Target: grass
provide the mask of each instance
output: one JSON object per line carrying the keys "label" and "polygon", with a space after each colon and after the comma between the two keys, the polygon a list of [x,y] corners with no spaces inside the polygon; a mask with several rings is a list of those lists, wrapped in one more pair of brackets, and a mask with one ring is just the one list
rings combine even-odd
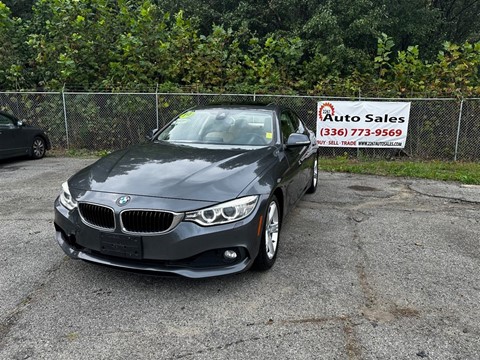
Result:
{"label": "grass", "polygon": [[356,159],[343,156],[334,158],[320,158],[320,169],[326,171],[391,176],[418,178],[449,181],[456,181],[465,184],[475,184],[480,185],[480,163],[457,162],[409,160],[386,160]]}

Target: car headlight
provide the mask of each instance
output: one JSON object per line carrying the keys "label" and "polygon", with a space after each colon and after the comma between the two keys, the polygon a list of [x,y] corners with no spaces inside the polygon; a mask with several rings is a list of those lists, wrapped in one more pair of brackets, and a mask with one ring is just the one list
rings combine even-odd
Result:
{"label": "car headlight", "polygon": [[67,181],[62,184],[62,192],[60,195],[60,201],[63,206],[69,210],[72,210],[77,207],[77,203],[72,197],[69,190]]}
{"label": "car headlight", "polygon": [[230,201],[197,211],[187,212],[185,219],[187,221],[192,221],[204,226],[209,226],[223,224],[237,221],[247,217],[251,214],[257,204],[258,196],[249,196]]}

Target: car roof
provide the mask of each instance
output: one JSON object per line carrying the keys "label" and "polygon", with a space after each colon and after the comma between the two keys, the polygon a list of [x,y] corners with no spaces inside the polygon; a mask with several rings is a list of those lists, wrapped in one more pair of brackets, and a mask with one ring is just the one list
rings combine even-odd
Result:
{"label": "car roof", "polygon": [[276,111],[274,110],[280,110],[280,106],[276,104],[272,103],[250,102],[223,102],[221,103],[211,103],[207,105],[193,107],[192,109],[211,109],[215,108],[234,109],[260,109]]}

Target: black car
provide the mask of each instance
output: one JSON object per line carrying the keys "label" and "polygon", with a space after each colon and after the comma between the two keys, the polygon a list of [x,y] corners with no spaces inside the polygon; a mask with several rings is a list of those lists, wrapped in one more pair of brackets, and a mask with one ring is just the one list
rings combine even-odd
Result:
{"label": "black car", "polygon": [[47,150],[51,148],[50,142],[48,137],[42,129],[32,126],[27,125],[15,117],[4,112],[0,112],[0,159],[22,156],[29,156],[30,158],[37,159],[43,158]]}
{"label": "black car", "polygon": [[280,231],[283,219],[305,192],[314,192],[317,186],[318,149],[314,135],[293,111],[273,105],[259,106],[219,105],[193,108],[181,114],[160,130],[153,131],[149,142],[112,153],[74,175],[62,187],[62,192],[55,202],[55,218],[56,240],[70,258],[129,269],[174,273],[189,277],[204,277],[235,273],[247,270],[252,266],[265,270],[273,265],[277,257]]}

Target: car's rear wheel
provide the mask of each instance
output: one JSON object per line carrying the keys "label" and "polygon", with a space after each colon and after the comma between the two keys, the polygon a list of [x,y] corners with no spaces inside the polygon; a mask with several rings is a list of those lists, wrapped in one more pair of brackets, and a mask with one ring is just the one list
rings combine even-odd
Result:
{"label": "car's rear wheel", "polygon": [[46,152],[46,144],[44,139],[40,137],[35,137],[32,144],[31,151],[31,157],[34,159],[39,159],[43,158]]}
{"label": "car's rear wheel", "polygon": [[267,270],[271,268],[275,262],[277,256],[281,225],[281,214],[278,201],[275,195],[269,200],[269,204],[265,216],[263,228],[262,239],[260,245],[259,253],[255,261],[254,267],[259,270]]}
{"label": "car's rear wheel", "polygon": [[313,172],[312,179],[310,185],[311,186],[307,189],[307,193],[312,194],[316,191],[318,183],[318,154],[317,154],[314,161]]}

